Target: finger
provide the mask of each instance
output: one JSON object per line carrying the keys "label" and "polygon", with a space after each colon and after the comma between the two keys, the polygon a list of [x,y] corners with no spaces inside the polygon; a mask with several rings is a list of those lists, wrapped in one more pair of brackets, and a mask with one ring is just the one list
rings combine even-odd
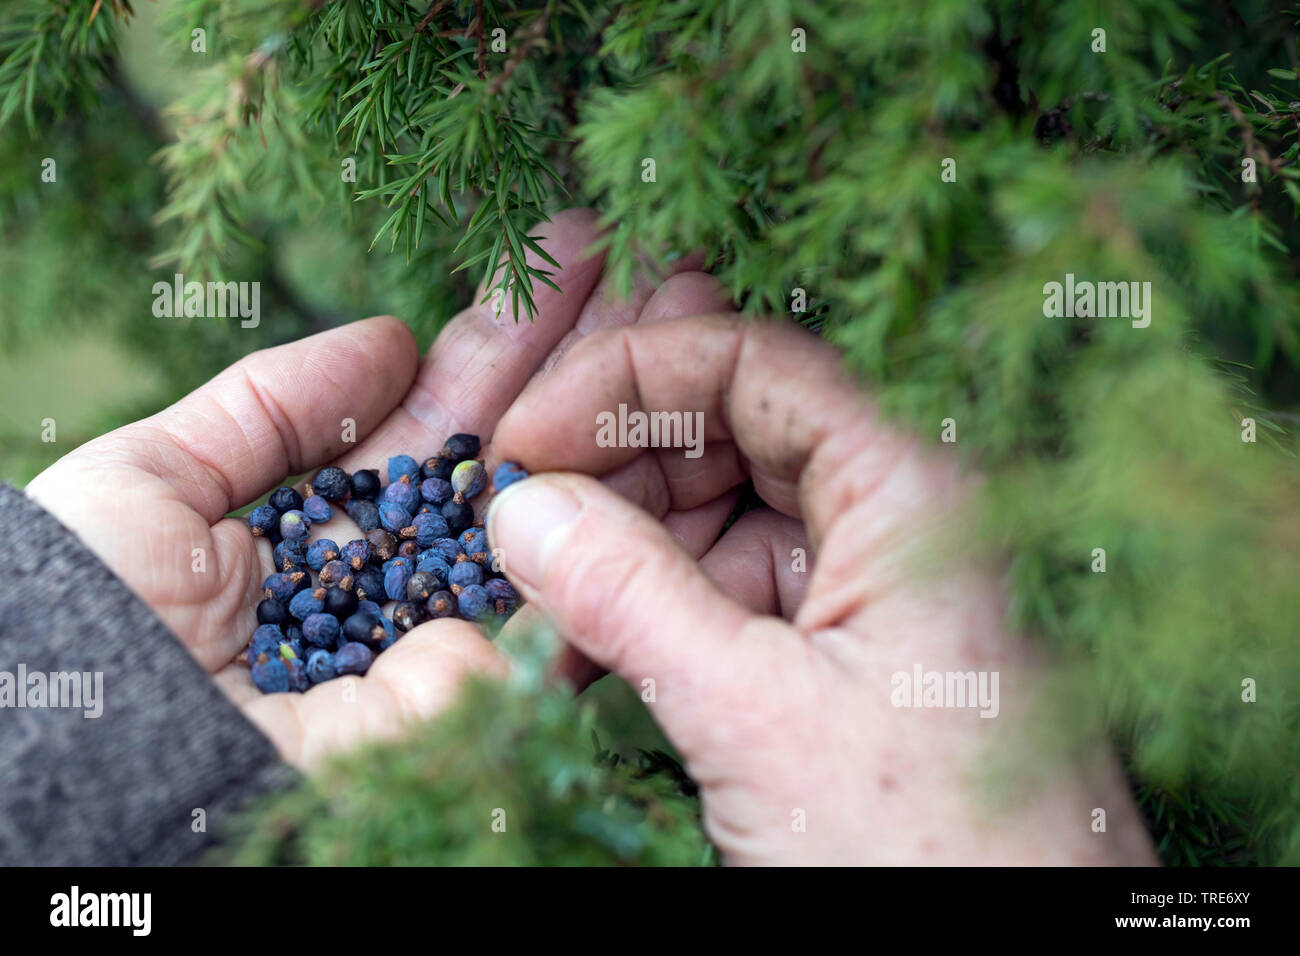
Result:
{"label": "finger", "polygon": [[[946,493],[952,469],[916,452],[919,443],[885,426],[849,377],[837,353],[830,345],[790,324],[716,315],[637,326],[591,336],[570,353],[562,376],[555,376],[519,400],[497,426],[495,454],[520,461],[532,472],[570,469],[602,475],[645,452],[624,442],[597,441],[597,414],[673,411],[702,422],[705,454],[692,464],[690,490],[693,499],[709,500],[736,482],[734,473],[709,467],[712,444],[732,441],[760,496],[775,509],[806,522],[813,544],[845,510],[882,491],[895,503],[915,504],[927,495]],[[884,508],[871,525],[879,533],[895,529],[903,515],[897,508]]]}
{"label": "finger", "polygon": [[598,665],[615,672],[635,687],[648,677],[661,689],[657,697],[665,729],[680,746],[689,746],[692,734],[719,700],[718,688],[733,676],[737,637],[754,617],[719,591],[655,519],[588,476],[566,474],[536,476],[512,485],[496,499],[488,515],[489,536],[506,555],[508,575],[527,599],[556,623],[566,640]]}
{"label": "finger", "polygon": [[[644,320],[645,309],[664,285],[675,283],[681,274],[703,275],[692,271],[699,268],[704,259],[703,253],[691,253],[661,268],[645,257],[638,268],[633,272],[631,289],[625,294],[620,290],[620,282],[616,276],[606,273],[588,298],[575,325],[553,349],[532,379],[545,378],[575,344],[594,331],[621,327]],[[717,298],[711,295],[689,304],[680,314],[685,315],[727,310],[727,303],[715,305]]]}
{"label": "finger", "polygon": [[[441,332],[421,365],[415,381],[397,413],[364,442],[344,456],[339,465],[349,471],[369,467],[382,467],[390,456],[399,452],[421,457],[435,453],[448,435],[461,431],[481,435],[486,443],[498,419],[561,339],[572,329],[601,273],[604,257],[587,253],[598,237],[597,214],[589,209],[564,210],[534,231],[541,246],[561,266],[552,279],[562,292],[539,282],[535,285],[536,313],[531,321],[525,316],[514,317],[512,303],[498,316],[491,302],[476,302],[457,315]],[[533,251],[527,251],[527,264],[548,271],[557,271]]]}
{"label": "finger", "polygon": [[802,602],[812,570],[809,545],[802,523],[770,509],[763,508],[744,513],[700,560],[701,568],[722,592],[755,613],[777,615],[791,621]]}
{"label": "finger", "polygon": [[473,674],[504,676],[508,664],[498,651],[471,623],[447,619],[428,623],[410,631],[378,657],[365,677],[344,677],[314,686],[303,694],[247,695],[252,682],[245,669],[242,681],[237,672],[219,682],[251,719],[270,738],[286,761],[308,770],[332,754],[352,748],[364,741],[396,739],[416,723],[437,715],[453,703],[465,679]]}
{"label": "finger", "polygon": [[[670,511],[661,517],[661,526],[691,558],[700,559],[718,539],[718,531],[722,528],[735,505],[737,494],[732,492],[690,511]],[[580,692],[607,672],[594,663],[573,645],[565,645],[557,657],[553,672]],[[532,605],[525,605],[507,622],[506,629],[534,626],[541,615]]]}
{"label": "finger", "polygon": [[683,271],[662,283],[647,300],[637,320],[637,324],[644,325],[692,316],[731,312],[733,308],[732,298],[721,281],[709,274],[697,271]]}
{"label": "finger", "polygon": [[[394,408],[410,386],[417,362],[417,348],[410,330],[396,318],[382,317],[360,321],[282,346],[254,352],[166,410],[93,441],[82,452],[123,460],[163,479],[176,495],[212,525],[227,513],[250,502],[285,478],[329,460],[343,448],[344,418],[352,420],[359,435],[368,433]],[[149,513],[143,501],[139,513]]]}

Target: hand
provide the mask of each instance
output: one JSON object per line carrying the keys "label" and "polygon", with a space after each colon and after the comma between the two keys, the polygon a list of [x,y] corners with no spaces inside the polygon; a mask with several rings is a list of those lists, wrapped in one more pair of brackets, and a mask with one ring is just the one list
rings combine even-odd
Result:
{"label": "hand", "polygon": [[[579,652],[639,688],[654,686],[652,711],[700,786],[708,832],[730,863],[1018,864],[1154,863],[1152,848],[1114,759],[1103,742],[996,778],[997,791],[981,788],[980,772],[991,756],[1015,757],[1030,724],[1043,718],[1033,697],[1048,669],[1030,642],[1008,631],[997,570],[957,556],[957,509],[970,492],[951,460],[886,426],[825,343],[791,325],[715,315],[592,334],[569,353],[555,373],[528,389],[496,426],[493,455],[522,462],[536,476],[509,487],[488,511],[489,540],[504,552],[508,576]],[[600,447],[595,440],[598,413],[627,410],[702,412],[708,445],[702,458],[687,459],[679,448]],[[928,709],[893,706],[893,676],[922,671],[998,673],[996,719],[982,719],[978,708]],[[744,514],[698,561],[655,520],[666,513],[699,512],[749,478],[768,507]],[[951,556],[941,577],[916,573],[923,560]],[[795,548],[816,554],[809,574],[794,568]],[[1093,807],[1107,811],[1106,833],[1092,832]],[[617,476],[621,497],[590,476]]]}
{"label": "hand", "polygon": [[[247,645],[265,577],[272,571],[270,546],[251,537],[245,520],[225,517],[293,476],[334,462],[349,470],[384,467],[391,454],[432,455],[452,432],[491,434],[498,418],[536,372],[593,329],[725,308],[725,296],[710,277],[686,271],[663,284],[644,274],[630,300],[617,302],[600,279],[603,262],[583,255],[597,237],[594,213],[574,210],[539,228],[546,249],[562,267],[555,279],[563,294],[538,284],[536,323],[494,316],[487,305],[469,307],[448,325],[421,364],[410,330],[393,318],[375,318],[251,355],[172,407],[79,447],[33,480],[26,492],[73,530],[166,624],[290,761],[305,766],[363,736],[396,735],[408,721],[429,716],[449,702],[467,671],[499,671],[505,664],[475,626],[446,618],[415,628],[382,654],[346,700],[343,680],[327,682],[303,694],[262,695],[253,687],[247,666],[231,663]],[[670,518],[688,546],[703,551],[726,519],[726,508]],[[360,532],[338,507],[332,521],[314,528],[312,537],[328,537],[344,544]],[[344,418],[354,419],[359,444],[349,449],[342,440]],[[195,549],[201,549],[205,570],[195,571]]]}

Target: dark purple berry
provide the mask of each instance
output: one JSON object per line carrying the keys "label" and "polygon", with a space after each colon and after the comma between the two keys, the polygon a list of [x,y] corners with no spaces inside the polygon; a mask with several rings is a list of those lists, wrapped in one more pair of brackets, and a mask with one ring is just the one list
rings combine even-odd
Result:
{"label": "dark purple berry", "polygon": [[[384,619],[382,613],[357,611],[342,622],[342,636],[344,641],[361,643],[376,648],[382,639],[383,629],[379,622]],[[379,636],[375,635],[378,627]]]}
{"label": "dark purple berry", "polygon": [[436,619],[458,615],[457,597],[449,591],[441,590],[432,594],[426,602],[426,609],[431,619]]}
{"label": "dark purple berry", "polygon": [[406,632],[429,619],[423,602],[404,601],[397,604],[393,611],[392,621],[395,627],[402,632]]}
{"label": "dark purple berry", "polygon": [[416,602],[425,602],[431,594],[440,589],[442,585],[434,573],[415,571],[408,580],[406,590],[406,600]]}
{"label": "dark purple berry", "polygon": [[309,689],[310,681],[307,675],[305,662],[299,658],[294,658],[286,661],[290,691],[302,693]]}
{"label": "dark purple berry", "polygon": [[458,433],[449,437],[440,451],[438,457],[458,462],[474,458],[480,452],[480,439],[476,434]]}
{"label": "dark purple berry", "polygon": [[494,578],[484,582],[483,587],[487,592],[497,613],[504,614],[511,612],[517,608],[521,602],[520,596],[512,584],[504,578]]}
{"label": "dark purple berry", "polygon": [[388,599],[384,587],[384,575],[378,570],[372,567],[368,567],[358,572],[354,575],[354,591],[360,601],[384,602]]}
{"label": "dark purple berry", "polygon": [[280,515],[279,511],[269,504],[265,504],[254,509],[246,516],[251,533],[256,537],[269,537],[274,531],[278,530]]}
{"label": "dark purple berry", "polygon": [[273,563],[278,570],[285,571],[306,570],[308,566],[306,560],[306,547],[302,541],[282,541],[274,547],[273,556]]}
{"label": "dark purple berry", "polygon": [[290,618],[289,612],[284,602],[274,597],[267,597],[257,605],[256,614],[259,624],[273,624],[280,625],[286,623]]}
{"label": "dark purple berry", "polygon": [[305,541],[310,531],[311,521],[302,511],[292,510],[282,514],[280,519],[279,530],[283,539],[293,541]]}
{"label": "dark purple berry", "polygon": [[381,491],[381,483],[376,470],[359,470],[352,475],[351,482],[352,495],[354,499],[374,500]]}
{"label": "dark purple berry", "polygon": [[325,613],[331,615],[340,620],[344,619],[353,613],[356,609],[359,599],[354,587],[355,582],[345,580],[339,587],[327,589],[325,595],[323,603]]}
{"label": "dark purple berry", "polygon": [[472,506],[465,502],[458,501],[453,498],[442,506],[441,511],[442,516],[446,521],[451,535],[458,535],[474,523],[474,514]]}
{"label": "dark purple berry", "polygon": [[370,557],[370,546],[364,539],[356,539],[351,541],[341,549],[340,557],[354,572],[358,572],[368,565]]}
{"label": "dark purple berry", "polygon": [[419,545],[413,540],[404,540],[398,546],[398,550],[397,557],[409,558],[413,565],[417,559],[420,552]]}
{"label": "dark purple berry", "polygon": [[373,530],[380,527],[380,519],[378,507],[372,500],[349,500],[344,507],[349,516],[363,533]]}
{"label": "dark purple berry", "polygon": [[323,566],[319,574],[319,582],[326,587],[338,587],[344,579],[350,576],[352,570],[340,560],[336,559],[328,562]]}
{"label": "dark purple berry", "polygon": [[456,463],[455,461],[434,456],[425,460],[421,467],[421,475],[423,479],[437,478],[446,481],[450,479],[451,473]]}
{"label": "dark purple berry", "polygon": [[351,489],[351,479],[345,471],[335,466],[327,466],[319,471],[311,483],[314,494],[320,495],[330,501],[342,501],[349,496]]}
{"label": "dark purple berry", "polygon": [[313,523],[326,523],[333,517],[333,510],[329,503],[320,495],[315,494],[308,497],[302,507],[303,511]]}
{"label": "dark purple berry", "polygon": [[349,642],[340,647],[334,656],[334,663],[339,676],[351,674],[363,675],[369,668],[373,660],[373,655],[370,649],[363,643]]}
{"label": "dark purple berry", "polygon": [[431,505],[440,506],[452,498],[453,490],[449,481],[439,478],[427,478],[418,486],[421,499]]}
{"label": "dark purple berry", "polygon": [[507,487],[522,479],[529,477],[529,473],[518,464],[513,462],[502,462],[495,470],[493,474],[493,485],[496,493],[500,493]]}
{"label": "dark purple berry", "polygon": [[281,514],[294,510],[300,510],[303,506],[303,498],[297,491],[288,487],[281,487],[269,496],[268,504],[276,509]]}

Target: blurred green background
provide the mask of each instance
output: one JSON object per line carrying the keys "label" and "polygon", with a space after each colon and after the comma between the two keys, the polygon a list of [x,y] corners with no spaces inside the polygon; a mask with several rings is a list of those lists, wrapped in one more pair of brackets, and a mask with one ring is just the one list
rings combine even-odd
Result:
{"label": "blurred green background", "polygon": [[[189,30],[168,20],[169,2],[139,4],[129,28],[121,31],[121,55],[113,78],[90,109],[40,117],[35,137],[16,121],[0,131],[0,478],[20,487],[50,463],[96,435],[164,407],[247,353],[372,314],[389,313],[406,319],[425,347],[445,320],[470,300],[467,281],[408,266],[400,250],[392,254],[385,245],[366,251],[377,226],[369,208],[350,221],[338,219],[336,203],[284,195],[283,182],[249,182],[250,200],[265,213],[255,230],[256,248],[239,252],[220,279],[261,282],[261,325],[242,329],[237,319],[154,318],[152,284],[171,280],[174,268],[150,265],[166,240],[154,218],[163,203],[165,175],[153,158],[169,137],[168,105],[193,88],[196,71],[211,65],[220,41],[209,30],[207,55],[191,52]],[[321,191],[342,188],[335,164],[321,169]],[[41,182],[42,159],[57,162],[57,182]],[[56,420],[56,442],[42,442],[43,420]]]}

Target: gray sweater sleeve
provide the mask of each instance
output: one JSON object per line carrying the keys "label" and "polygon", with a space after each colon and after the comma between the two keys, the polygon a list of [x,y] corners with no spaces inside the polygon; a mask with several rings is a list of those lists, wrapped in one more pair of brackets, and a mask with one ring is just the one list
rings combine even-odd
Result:
{"label": "gray sweater sleeve", "polygon": [[0,541],[5,542],[0,583],[0,865],[93,865],[172,864],[195,860],[220,833],[231,814],[250,797],[290,783],[296,775],[278,760],[272,744],[233,706],[165,625],[58,521],[15,489],[0,483]]}

